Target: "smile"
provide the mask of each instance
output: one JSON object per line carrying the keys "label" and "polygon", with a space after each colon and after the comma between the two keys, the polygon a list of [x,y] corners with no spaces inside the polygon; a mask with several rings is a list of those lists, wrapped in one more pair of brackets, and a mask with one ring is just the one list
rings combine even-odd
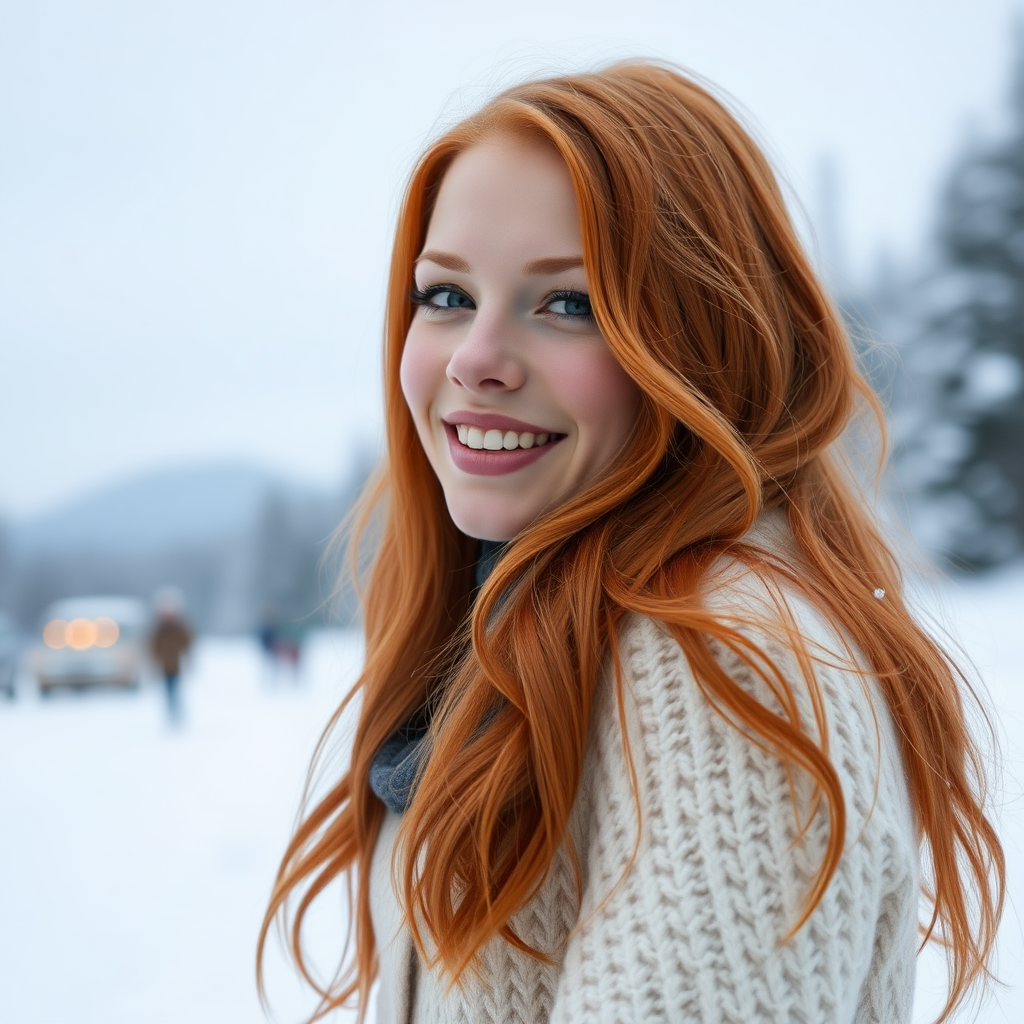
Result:
{"label": "smile", "polygon": [[528,431],[518,433],[513,430],[502,431],[498,429],[483,430],[479,427],[456,423],[455,427],[459,442],[470,449],[490,451],[528,449],[545,445],[553,435],[546,433],[535,433]]}
{"label": "smile", "polygon": [[456,468],[469,474],[487,476],[511,473],[537,462],[567,435],[548,432],[489,428],[463,423],[445,423],[444,427],[452,460]]}

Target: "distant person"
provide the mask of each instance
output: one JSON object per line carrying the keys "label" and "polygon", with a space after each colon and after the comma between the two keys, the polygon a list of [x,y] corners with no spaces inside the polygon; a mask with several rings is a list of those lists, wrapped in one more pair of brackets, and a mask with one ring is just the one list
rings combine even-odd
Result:
{"label": "distant person", "polygon": [[302,649],[305,640],[306,626],[303,621],[289,620],[282,624],[276,643],[276,655],[278,663],[289,668],[294,679],[298,677],[301,665]]}
{"label": "distant person", "polygon": [[165,686],[169,719],[174,723],[181,721],[181,708],[179,690],[182,659],[191,646],[193,635],[182,614],[182,602],[179,592],[168,589],[158,593],[154,601],[158,619],[150,638],[150,650],[163,675]]}
{"label": "distant person", "polygon": [[268,662],[272,665],[276,658],[276,651],[280,629],[279,615],[276,608],[272,605],[266,605],[261,612],[259,627],[257,631],[257,638],[261,648]]}
{"label": "distant person", "polygon": [[276,676],[278,667],[287,666],[291,671],[293,676],[298,676],[306,630],[305,622],[292,619],[283,621],[274,605],[266,605],[262,611],[257,636],[261,648],[264,654],[272,676]]}

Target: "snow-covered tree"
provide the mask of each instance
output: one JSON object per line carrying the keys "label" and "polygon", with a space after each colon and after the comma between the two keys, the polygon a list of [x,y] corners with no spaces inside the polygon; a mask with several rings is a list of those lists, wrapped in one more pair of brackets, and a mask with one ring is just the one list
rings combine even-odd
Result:
{"label": "snow-covered tree", "polygon": [[897,470],[906,489],[919,497],[914,514],[921,539],[959,564],[974,567],[994,566],[1024,549],[1024,33],[1019,28],[1008,131],[997,142],[973,143],[955,164],[943,194],[937,236],[937,261],[920,283],[896,303],[904,321],[914,322],[903,347],[904,375],[894,402],[894,435],[899,445]]}

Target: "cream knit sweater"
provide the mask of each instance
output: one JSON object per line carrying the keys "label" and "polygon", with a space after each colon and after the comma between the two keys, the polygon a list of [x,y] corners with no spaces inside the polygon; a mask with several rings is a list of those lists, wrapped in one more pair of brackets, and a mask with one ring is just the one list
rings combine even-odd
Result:
{"label": "cream knit sweater", "polygon": [[[826,814],[818,812],[800,842],[789,778],[782,764],[721,718],[702,696],[678,644],[654,621],[632,617],[621,633],[628,735],[643,807],[639,844],[629,872],[638,826],[637,808],[627,773],[612,672],[604,672],[593,712],[583,775],[569,826],[583,865],[582,907],[566,855],[559,854],[541,891],[513,920],[519,936],[555,957],[547,966],[494,939],[482,952],[478,975],[453,988],[415,954],[392,883],[391,863],[400,818],[388,810],[375,851],[370,878],[372,915],[380,959],[376,1024],[500,1024],[666,1022],[685,1024],[897,1024],[909,1021],[913,991],[919,882],[916,828],[894,727],[875,683],[851,671],[818,665],[828,725],[829,755],[841,779],[847,807],[846,841],[837,872],[808,922],[785,945],[780,942],[796,921],[829,835]],[[712,604],[724,613],[767,607],[758,585],[735,570],[718,578]],[[810,646],[844,656],[839,638],[812,609],[789,598]],[[736,680],[770,708],[778,707],[762,683],[724,652],[719,659]],[[760,639],[790,672],[804,721],[814,721],[791,654],[773,641]],[[798,804],[806,823],[810,789],[799,771],[794,776]]]}

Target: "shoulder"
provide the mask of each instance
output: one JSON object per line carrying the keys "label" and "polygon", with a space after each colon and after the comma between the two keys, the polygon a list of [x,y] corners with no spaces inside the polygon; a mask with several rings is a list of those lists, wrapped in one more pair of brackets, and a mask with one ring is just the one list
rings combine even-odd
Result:
{"label": "shoulder", "polygon": [[[782,617],[772,620],[777,594],[735,564],[722,564],[703,607],[731,621],[776,664],[792,688],[801,723],[821,743],[840,780],[847,819],[840,861],[825,892],[796,934],[815,878],[832,837],[827,807],[804,772],[788,764],[708,690],[670,629],[649,617],[629,616],[618,632],[619,671],[609,662],[596,696],[589,745],[572,826],[584,884],[580,920],[567,956],[556,1020],[849,1020],[907,1020],[912,996],[918,889],[916,833],[899,748],[884,701],[857,655],[824,618],[791,594],[784,595],[813,654],[814,687],[806,686],[796,653],[787,643]],[[730,682],[760,703],[766,716],[784,713],[775,691],[725,644],[711,645],[711,656]],[[815,721],[824,720],[825,738],[815,732]]]}
{"label": "shoulder", "polygon": [[[712,618],[734,628],[747,646],[741,653],[712,638],[707,649],[732,686],[758,701],[762,720],[787,716],[784,700],[791,699],[801,731],[824,750],[842,786],[846,816],[845,844],[877,844],[871,855],[893,859],[902,875],[914,874],[917,862],[917,831],[898,735],[885,699],[866,662],[847,637],[802,595],[764,580],[736,560],[725,558],[710,571],[702,605]],[[611,751],[611,736],[623,723],[644,802],[660,814],[670,805],[699,816],[700,801],[711,800],[733,814],[759,816],[770,808],[794,823],[793,839],[816,805],[816,792],[805,773],[789,766],[735,713],[735,705],[709,689],[699,669],[663,622],[633,614],[622,623],[618,643],[625,721],[617,720],[614,673],[609,665],[604,706],[605,751]],[[784,519],[763,517],[748,539],[763,547],[791,544]],[[824,826],[817,844],[808,836],[809,865],[818,861],[829,832]],[[756,668],[769,664],[779,677],[766,679]]]}
{"label": "shoulder", "polygon": [[[777,670],[793,693],[803,726],[818,740],[813,711],[815,698],[809,690],[800,658],[806,654],[827,713],[839,719],[887,717],[884,699],[874,683],[869,666],[848,637],[796,588],[766,571],[756,571],[744,562],[727,554],[710,566],[693,607],[709,625],[724,627],[739,646],[724,641],[712,627],[704,631],[713,660],[737,686],[756,698],[769,713],[784,714],[777,689],[765,681],[758,669]],[[623,672],[636,699],[660,701],[666,690],[682,690],[694,701],[701,695],[700,673],[691,662],[693,652],[685,652],[667,624],[643,615],[629,614],[621,624],[618,643]],[[783,515],[767,512],[742,540],[799,569],[799,557]]]}

